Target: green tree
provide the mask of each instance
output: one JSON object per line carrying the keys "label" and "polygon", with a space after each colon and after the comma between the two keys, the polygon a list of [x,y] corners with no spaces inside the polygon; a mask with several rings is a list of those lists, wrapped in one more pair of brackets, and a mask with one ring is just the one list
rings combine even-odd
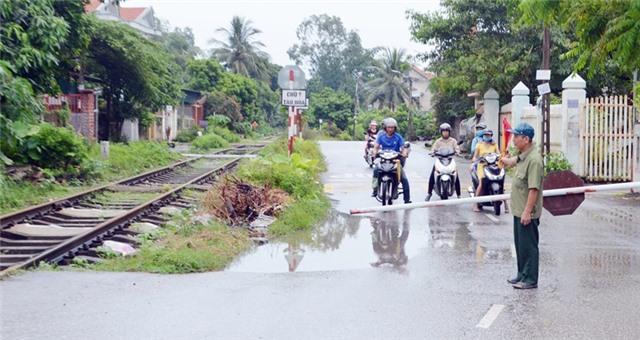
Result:
{"label": "green tree", "polygon": [[[587,75],[598,84],[600,88],[617,86],[621,81],[629,83],[629,74],[640,68],[640,60],[637,56],[640,46],[640,1],[612,1],[590,0],[562,1],[541,1],[523,0],[519,6],[522,21],[530,24],[541,21],[550,25],[557,25],[571,35],[570,50],[564,53],[563,57],[574,61],[574,71],[587,70]],[[613,75],[617,82],[601,75]],[[640,93],[640,84],[635,92]],[[621,92],[627,89],[622,85]]]}
{"label": "green tree", "polygon": [[313,79],[307,88],[312,92],[320,91],[324,87],[329,87],[335,90],[347,90],[353,92],[355,85],[352,75],[353,71],[361,71],[372,62],[372,52],[362,47],[360,36],[354,31],[347,31],[339,17],[323,15],[313,15],[302,22],[296,30],[296,35],[301,43],[293,45],[287,52],[290,58],[300,65],[307,66]]}
{"label": "green tree", "polygon": [[212,58],[202,59],[192,60],[188,62],[186,67],[188,87],[191,89],[202,91],[210,91],[215,88],[221,78],[224,71],[222,67],[216,59]]}
{"label": "green tree", "polygon": [[246,76],[257,75],[260,80],[268,80],[268,74],[267,72],[269,55],[259,49],[265,46],[261,41],[255,40],[255,36],[263,31],[252,26],[252,21],[238,16],[234,16],[231,21],[229,28],[219,27],[215,31],[224,33],[226,42],[213,38],[209,40],[210,44],[221,46],[213,50],[213,55],[224,64],[226,68],[235,73]]}
{"label": "green tree", "polygon": [[260,120],[258,106],[257,107],[258,91],[258,82],[252,79],[233,73],[227,73],[222,74],[220,81],[216,85],[215,89],[224,93],[235,100],[241,107],[243,117],[249,121],[256,120]]}
{"label": "green tree", "polygon": [[92,27],[87,66],[88,72],[101,79],[104,85],[103,96],[106,101],[106,117],[110,124],[111,128],[108,135],[112,138],[119,138],[123,121],[127,118],[142,118],[150,111],[154,111],[166,105],[176,105],[182,97],[181,88],[181,79],[176,79],[175,75],[179,73],[179,67],[172,60],[171,56],[164,52],[161,46],[150,40],[144,38],[136,31],[127,25],[116,22],[106,21],[92,18],[91,23]]}
{"label": "green tree", "polygon": [[186,71],[188,63],[203,54],[202,53],[201,49],[195,45],[195,38],[192,29],[188,27],[184,28],[184,29],[177,27],[172,31],[169,30],[169,25],[167,21],[156,20],[156,28],[161,34],[158,40],[166,52],[172,56],[175,63],[181,67],[183,79],[185,82],[187,79]]}
{"label": "green tree", "polygon": [[383,52],[382,58],[378,60],[368,70],[371,74],[372,79],[365,84],[364,92],[367,96],[366,103],[373,105],[377,104],[377,108],[387,107],[394,111],[399,104],[406,102],[407,104],[410,99],[409,87],[405,82],[404,77],[401,70],[405,70],[409,66],[405,49],[397,49],[385,48]]}
{"label": "green tree", "polygon": [[69,23],[55,12],[52,0],[32,1],[28,0],[0,1],[0,37],[2,41],[0,45],[0,56],[7,62],[4,66],[10,70],[14,76],[28,79],[37,93],[52,92],[57,88],[54,69],[59,63],[60,50],[65,44],[69,31]]}
{"label": "green tree", "polygon": [[344,130],[349,126],[353,112],[354,103],[353,98],[343,91],[336,91],[329,87],[326,87],[318,93],[311,93],[310,100],[310,106],[308,116],[313,117],[314,121],[309,120],[309,123],[317,124],[317,119],[323,119],[326,123],[333,122],[339,130]]}

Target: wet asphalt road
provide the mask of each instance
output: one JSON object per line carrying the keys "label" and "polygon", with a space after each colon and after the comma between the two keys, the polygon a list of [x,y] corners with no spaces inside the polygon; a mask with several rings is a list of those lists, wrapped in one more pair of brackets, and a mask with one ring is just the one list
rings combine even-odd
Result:
{"label": "wet asphalt road", "polygon": [[[494,216],[487,207],[483,213],[474,213],[468,205],[351,216],[348,209],[379,204],[370,195],[370,171],[362,159],[362,142],[324,142],[320,143],[331,167],[321,180],[336,209],[327,222],[311,232],[281,243],[277,241],[241,257],[224,272],[184,275],[159,275],[135,273],[31,272],[1,280],[0,339],[81,338],[116,339],[283,338],[413,338],[574,338],[639,339],[640,331],[640,200],[617,193],[591,194],[572,216],[554,217],[544,212],[540,229],[540,280],[538,290],[516,291],[505,280],[516,272],[512,245],[512,215]],[[414,202],[424,199],[431,161],[423,147],[415,143],[407,167]],[[463,189],[469,182],[467,171],[462,171]],[[468,168],[468,161],[459,160],[459,168]]]}

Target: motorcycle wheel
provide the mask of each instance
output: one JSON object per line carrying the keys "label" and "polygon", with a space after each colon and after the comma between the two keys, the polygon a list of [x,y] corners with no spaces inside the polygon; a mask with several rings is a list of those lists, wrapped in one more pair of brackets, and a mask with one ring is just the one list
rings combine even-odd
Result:
{"label": "motorcycle wheel", "polygon": [[447,200],[449,196],[448,193],[449,189],[446,187],[441,183],[440,185],[441,187],[441,194],[440,198],[443,200]]}
{"label": "motorcycle wheel", "polygon": [[388,190],[389,184],[388,182],[384,182],[380,183],[381,186],[380,190],[382,204],[383,206],[387,205],[387,200],[390,199]]}
{"label": "motorcycle wheel", "polygon": [[499,216],[501,212],[501,207],[500,209],[501,202],[499,201],[494,201],[493,204],[494,212],[496,216]]}

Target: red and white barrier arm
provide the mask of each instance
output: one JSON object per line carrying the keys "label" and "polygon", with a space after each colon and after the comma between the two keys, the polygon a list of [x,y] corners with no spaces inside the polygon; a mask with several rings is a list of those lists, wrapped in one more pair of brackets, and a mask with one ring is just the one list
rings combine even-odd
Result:
{"label": "red and white barrier arm", "polygon": [[[502,195],[484,196],[434,201],[430,202],[422,202],[384,206],[379,206],[364,208],[351,209],[350,214],[354,215],[375,212],[401,210],[419,208],[425,208],[456,205],[463,204],[479,203],[510,199],[510,194],[500,194]],[[543,190],[543,197],[562,196],[576,194],[621,190],[635,188],[640,188],[640,182],[632,182],[628,183],[622,183],[598,185],[547,190]]]}

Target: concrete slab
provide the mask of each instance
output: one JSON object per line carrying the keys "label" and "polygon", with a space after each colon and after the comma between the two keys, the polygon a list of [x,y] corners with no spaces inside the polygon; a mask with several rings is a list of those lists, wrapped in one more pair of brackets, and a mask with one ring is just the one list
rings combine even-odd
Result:
{"label": "concrete slab", "polygon": [[124,214],[127,210],[103,209],[79,208],[65,208],[58,213],[71,217],[88,218],[86,217],[102,218],[107,219],[115,217]]}
{"label": "concrete slab", "polygon": [[81,234],[91,229],[92,228],[72,227],[63,227],[56,225],[38,225],[26,223],[16,225],[6,230],[7,231],[16,234],[22,235],[26,237],[71,237],[76,235]]}
{"label": "concrete slab", "polygon": [[129,228],[129,229],[140,232],[147,232],[147,231],[159,228],[159,226],[151,223],[145,222],[139,222],[137,223],[133,223]]}

